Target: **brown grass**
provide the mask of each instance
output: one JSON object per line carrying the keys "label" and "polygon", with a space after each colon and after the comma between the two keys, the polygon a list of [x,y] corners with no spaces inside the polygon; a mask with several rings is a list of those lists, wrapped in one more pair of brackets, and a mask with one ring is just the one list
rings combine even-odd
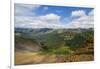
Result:
{"label": "brown grass", "polygon": [[27,52],[29,53],[21,52],[16,52],[15,55],[15,65],[20,65],[33,64],[47,63],[57,63],[68,62],[72,62],[85,61],[92,61],[93,59],[94,58],[92,54],[83,54],[79,55],[81,54],[77,55],[68,55],[70,56],[66,55],[51,55],[47,54],[49,55],[35,53]]}

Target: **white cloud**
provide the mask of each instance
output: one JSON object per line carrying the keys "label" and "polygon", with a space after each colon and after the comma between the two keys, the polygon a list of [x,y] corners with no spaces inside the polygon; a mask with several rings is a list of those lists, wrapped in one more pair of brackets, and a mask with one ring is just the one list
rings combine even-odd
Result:
{"label": "white cloud", "polygon": [[55,14],[46,14],[48,15],[40,16],[29,17],[21,16],[16,16],[15,19],[15,27],[19,27],[28,28],[57,28],[61,26],[60,23],[60,16],[59,16]]}
{"label": "white cloud", "polygon": [[75,10],[77,11],[72,11],[71,17],[72,15],[72,17],[76,17],[85,16],[86,15],[85,11],[81,10]]}
{"label": "white cloud", "polygon": [[[94,24],[93,24],[94,22],[93,14],[92,13],[93,13],[93,11],[91,11],[88,13],[89,15],[86,15],[84,16],[84,15],[83,16],[81,15],[81,17],[79,18],[74,19],[70,23],[66,24],[66,26],[67,28],[93,28],[94,27]],[[74,11],[73,11],[74,12]],[[92,12],[92,13],[91,12]],[[91,14],[91,15],[90,14]]]}
{"label": "white cloud", "polygon": [[22,15],[31,15],[29,16],[35,15],[33,14],[35,13],[31,12],[39,7],[41,6],[39,5],[34,5],[28,4],[30,5],[24,4],[15,4],[15,9],[14,7],[15,11],[15,16],[18,15],[22,16],[20,15],[24,16]]}
{"label": "white cloud", "polygon": [[55,14],[48,14],[44,16],[40,16],[40,18],[39,16],[40,20],[47,22],[54,23],[58,23],[60,18],[61,17]]}
{"label": "white cloud", "polygon": [[[85,15],[84,17],[84,15],[78,18],[71,20],[69,23],[65,24],[61,24],[60,19],[61,17],[55,14],[46,14],[48,15],[40,16],[29,17],[27,16],[28,17],[22,16],[16,16],[15,19],[15,27],[31,28],[93,28],[94,24],[93,25],[94,21],[93,15]],[[91,11],[87,14],[89,14],[93,11]]]}
{"label": "white cloud", "polygon": [[[52,27],[56,28],[60,26],[59,23],[60,25],[60,16],[57,15],[52,13],[46,15],[40,16],[35,16],[35,13],[33,12],[31,12],[40,7],[40,5],[34,5],[28,4],[30,5],[24,4],[15,4],[15,27],[30,28],[46,28],[44,27],[51,28],[51,27],[54,28]],[[47,8],[49,7],[44,7],[45,10],[49,9]]]}
{"label": "white cloud", "polygon": [[[94,20],[93,16],[94,16],[93,12],[94,12],[93,10],[91,11],[86,15],[86,12],[82,10],[80,10],[72,11],[72,13],[70,17],[66,18],[65,22],[69,22],[65,24],[62,24],[60,20],[61,16],[60,16],[56,14],[52,13],[45,15],[39,16],[35,16],[35,13],[33,12],[32,11],[40,7],[40,5],[31,5],[19,4],[15,4],[15,27],[30,28],[93,28],[93,24]],[[74,17],[79,17],[71,20],[67,20],[72,18]],[[47,7],[44,8],[47,9]]]}

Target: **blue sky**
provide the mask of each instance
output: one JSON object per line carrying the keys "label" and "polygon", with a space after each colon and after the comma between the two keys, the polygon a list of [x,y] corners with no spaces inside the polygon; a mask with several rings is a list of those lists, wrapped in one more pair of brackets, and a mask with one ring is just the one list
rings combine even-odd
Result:
{"label": "blue sky", "polygon": [[46,28],[44,27],[49,28],[90,28],[92,27],[93,29],[93,20],[94,22],[93,17],[94,17],[93,13],[94,9],[92,8],[78,7],[64,6],[60,6],[46,5],[42,5],[26,4],[15,4],[15,27],[30,28]]}
{"label": "blue sky", "polygon": [[[76,7],[62,6],[54,6],[42,5],[42,6],[37,9],[38,10],[32,11],[36,13],[36,15],[43,15],[47,14],[52,13],[59,15],[62,17],[69,17],[70,16],[72,11],[79,10],[83,10],[87,12],[85,13],[89,13],[92,9],[93,11],[93,8],[88,8]],[[49,8],[47,9],[44,8]],[[40,10],[41,10],[41,11],[40,12]],[[67,13],[67,14],[66,15],[66,13]]]}

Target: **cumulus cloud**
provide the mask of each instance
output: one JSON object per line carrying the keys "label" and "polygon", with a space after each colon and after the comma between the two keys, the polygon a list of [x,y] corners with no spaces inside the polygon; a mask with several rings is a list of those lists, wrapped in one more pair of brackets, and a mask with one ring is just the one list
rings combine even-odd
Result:
{"label": "cumulus cloud", "polygon": [[30,5],[22,4],[16,4],[14,5],[15,9],[14,7],[15,11],[14,10],[15,16],[19,16],[17,15],[22,16],[28,15],[29,16],[35,15],[33,14],[35,13],[31,12],[39,7],[41,6],[39,5],[34,5],[28,4]]}
{"label": "cumulus cloud", "polygon": [[[89,12],[87,16],[84,10],[84,16],[83,14],[83,10],[81,15],[80,13],[80,15],[81,17],[74,19],[69,23],[65,26],[68,28],[93,28],[94,26],[93,22],[94,24],[93,11],[93,10]],[[74,12],[73,10],[72,14],[73,16],[73,12]],[[76,16],[75,13],[74,16]],[[77,16],[79,16],[78,13]],[[76,11],[75,12],[76,14]]]}
{"label": "cumulus cloud", "polygon": [[81,10],[75,10],[77,11],[72,11],[72,12],[71,16],[74,17],[78,17],[87,15],[85,13],[85,11]]}
{"label": "cumulus cloud", "polygon": [[48,14],[44,16],[40,16],[39,19],[46,22],[54,23],[58,23],[60,18],[61,17],[55,14]]}
{"label": "cumulus cloud", "polygon": [[[57,15],[53,13],[48,14],[40,16],[35,16],[35,14],[36,13],[32,12],[40,7],[40,5],[34,5],[28,4],[30,5],[22,4],[15,4],[15,21],[14,19],[15,23],[15,27],[28,28],[55,28],[61,25],[59,25],[60,21],[60,16]],[[49,7],[44,7],[45,10],[49,9],[47,8]]]}
{"label": "cumulus cloud", "polygon": [[53,13],[41,16],[36,16],[32,17],[28,16],[30,17],[26,16],[28,17],[22,16],[16,16],[15,19],[15,27],[31,28],[93,28],[94,26],[93,22],[94,24],[93,11],[93,10],[89,12],[87,16],[86,13],[84,17],[84,15],[78,18],[71,20],[69,23],[65,24],[61,24],[60,17],[61,19],[61,17],[55,14],[53,14]]}
{"label": "cumulus cloud", "polygon": [[23,16],[25,17],[21,16],[16,16],[15,19],[15,27],[19,27],[28,28],[57,28],[61,26],[60,23],[60,16],[59,16],[55,14],[46,14],[48,15],[40,16],[31,17],[27,17]]}
{"label": "cumulus cloud", "polygon": [[[40,15],[36,16],[35,13],[36,12],[32,12],[35,10],[39,8],[40,7],[42,6],[38,5],[34,5],[28,4],[30,5],[22,4],[15,4],[15,21],[14,19],[15,23],[15,27],[28,28],[93,28],[94,16],[93,12],[94,12],[93,10],[91,11],[87,14],[86,15],[86,11],[82,10],[76,10],[71,12],[71,16],[64,18],[63,19],[64,23],[61,22],[61,16],[53,13],[49,13],[44,15]],[[47,8],[49,7],[44,7],[45,10],[49,9]],[[73,18],[74,16],[74,20]]]}

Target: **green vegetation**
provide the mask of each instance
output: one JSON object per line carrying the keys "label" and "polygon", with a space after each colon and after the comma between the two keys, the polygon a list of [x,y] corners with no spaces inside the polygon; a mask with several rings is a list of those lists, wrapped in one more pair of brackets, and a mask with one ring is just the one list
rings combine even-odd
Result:
{"label": "green vegetation", "polygon": [[[47,31],[40,33],[41,32],[37,32],[37,30],[29,32],[16,32],[15,35],[15,52],[24,52],[28,51],[32,53],[38,53],[40,57],[40,54],[42,58],[44,54],[44,56],[56,55],[54,56],[56,57],[50,58],[51,59],[55,58],[57,60],[55,61],[52,60],[52,62],[63,62],[67,61],[65,62],[80,61],[84,61],[93,60],[94,52],[94,32],[93,30],[89,30],[87,29],[86,31],[76,32],[72,31],[74,30],[69,31],[71,30],[67,31],[69,30],[65,31],[67,30],[61,30],[60,34],[59,32],[56,32],[60,30],[59,29],[57,30],[51,30],[49,31],[51,32],[47,32],[50,30],[46,30]],[[41,59],[41,61],[39,63],[45,62]],[[86,59],[82,57],[86,57],[88,59]],[[50,61],[48,60],[49,61],[44,61],[46,62]],[[17,56],[16,59],[18,58]]]}

